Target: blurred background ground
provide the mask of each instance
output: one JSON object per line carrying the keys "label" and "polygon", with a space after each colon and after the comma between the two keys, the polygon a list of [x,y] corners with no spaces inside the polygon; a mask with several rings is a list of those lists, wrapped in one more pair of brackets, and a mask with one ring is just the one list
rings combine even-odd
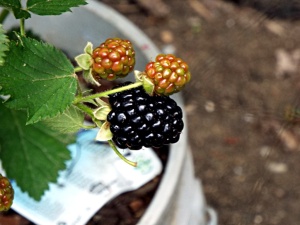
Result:
{"label": "blurred background ground", "polygon": [[193,152],[197,176],[202,180],[208,204],[215,208],[219,215],[219,224],[230,225],[258,224],[271,225],[278,224],[285,225],[300,224],[300,144],[300,110],[299,106],[300,80],[300,2],[295,0],[286,1],[282,0],[234,0],[230,1],[212,0],[103,0],[134,22],[138,26],[153,40],[158,47],[168,53],[175,53],[189,63],[193,76],[192,80],[183,93],[188,120],[189,138]]}

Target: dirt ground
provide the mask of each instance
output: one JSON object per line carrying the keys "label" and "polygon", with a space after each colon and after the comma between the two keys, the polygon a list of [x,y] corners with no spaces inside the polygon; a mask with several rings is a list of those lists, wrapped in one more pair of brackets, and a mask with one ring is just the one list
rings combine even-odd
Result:
{"label": "dirt ground", "polygon": [[[257,224],[272,225],[276,224],[285,225],[300,224],[300,145],[299,109],[300,77],[300,4],[296,1],[291,1],[287,4],[281,4],[287,1],[260,1],[266,4],[256,4],[254,9],[250,4],[236,4],[219,0],[157,0],[149,1],[105,0],[112,6],[139,26],[160,48],[169,53],[174,52],[189,63],[193,75],[192,80],[183,93],[188,120],[189,138],[193,152],[197,176],[202,180],[208,204],[217,210],[219,217],[219,224],[228,225],[240,225]],[[261,7],[264,11],[257,11]],[[233,1],[240,3],[244,1]]]}

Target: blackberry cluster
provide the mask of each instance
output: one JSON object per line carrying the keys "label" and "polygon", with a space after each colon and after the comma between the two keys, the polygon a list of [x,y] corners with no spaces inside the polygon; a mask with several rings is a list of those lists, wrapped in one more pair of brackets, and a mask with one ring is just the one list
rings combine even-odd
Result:
{"label": "blackberry cluster", "polygon": [[[113,141],[120,149],[128,148],[132,150],[138,150],[143,147],[160,147],[167,144],[175,143],[179,140],[180,134],[184,126],[182,119],[182,110],[171,97],[163,96],[149,96],[142,87],[139,87],[110,95],[109,99],[112,109],[108,115],[107,120],[110,124],[110,129],[113,134]],[[120,86],[131,84],[128,82]]]}

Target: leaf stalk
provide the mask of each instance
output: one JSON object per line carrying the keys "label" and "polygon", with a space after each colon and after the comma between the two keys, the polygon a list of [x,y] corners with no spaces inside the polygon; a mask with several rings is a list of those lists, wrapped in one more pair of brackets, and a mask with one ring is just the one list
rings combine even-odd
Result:
{"label": "leaf stalk", "polygon": [[22,18],[20,20],[20,30],[21,36],[26,36],[25,29],[25,20],[26,19]]}
{"label": "leaf stalk", "polygon": [[81,103],[77,103],[73,105],[75,105],[75,106],[87,114],[91,117],[94,118],[93,111],[91,108]]}

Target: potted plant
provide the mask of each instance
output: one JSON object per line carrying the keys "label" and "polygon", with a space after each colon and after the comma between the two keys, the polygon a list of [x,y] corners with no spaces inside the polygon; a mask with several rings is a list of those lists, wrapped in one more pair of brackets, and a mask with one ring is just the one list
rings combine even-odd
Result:
{"label": "potted plant", "polygon": [[[134,95],[133,90],[146,90],[147,94],[141,97],[153,99],[163,105],[169,105],[177,110],[172,114],[180,114],[179,106],[183,106],[180,95],[175,95],[177,104],[164,102],[171,93],[179,91],[190,78],[187,64],[177,57],[169,55],[160,55],[154,45],[141,33],[136,36],[138,29],[125,20],[126,29],[117,21],[125,19],[120,15],[111,18],[114,11],[99,3],[92,1],[86,6],[80,7],[87,3],[83,0],[51,1],[28,0],[24,8],[19,0],[1,0],[0,4],[4,9],[0,17],[3,23],[8,11],[12,11],[14,15],[20,22],[20,31],[13,34],[16,40],[9,40],[5,34],[5,30],[1,27],[0,46],[0,92],[5,99],[0,105],[1,161],[9,179],[14,179],[19,186],[33,198],[39,200],[48,186],[50,182],[56,182],[58,172],[66,168],[65,162],[70,159],[70,154],[65,145],[73,139],[71,135],[79,129],[99,128],[99,133],[95,138],[102,141],[107,141],[115,152],[125,161],[132,165],[136,164],[127,160],[116,147],[140,148],[145,140],[135,140],[134,144],[125,142],[126,136],[117,138],[117,128],[123,120],[120,115],[119,104],[124,93]],[[164,177],[157,193],[160,204],[154,203],[149,207],[156,208],[156,214],[161,215],[157,222],[168,212],[167,208],[174,198],[179,183],[189,180],[191,184],[198,183],[193,177],[193,170],[187,142],[185,129],[179,124],[175,130],[174,140],[168,140],[168,144],[177,140],[181,132],[181,138],[171,149],[169,160],[176,163],[172,165],[168,164],[165,173],[173,176]],[[84,77],[85,82],[100,85],[104,79],[113,80],[117,77],[123,77],[134,70],[134,61],[140,62],[136,66],[141,72],[135,72],[135,79],[132,72],[126,79],[134,82],[115,89],[93,94],[82,90],[79,77]],[[168,86],[159,73],[160,70],[173,62],[173,81],[174,87]],[[123,29],[120,35],[132,41],[125,41],[123,37],[115,39],[107,32],[112,23],[118,29]],[[103,29],[90,23],[101,14],[103,20],[108,20]],[[37,40],[26,35],[26,26],[34,31],[37,26],[37,33],[43,41]],[[141,224],[153,224],[148,222],[154,217],[146,214],[141,220]],[[150,141],[147,146],[160,147],[156,143],[164,141],[155,136],[156,144],[152,146]],[[84,124],[85,114],[91,118],[92,124]],[[45,21],[43,15],[61,15]],[[103,44],[99,45],[98,35],[106,36],[107,41],[102,38]],[[117,53],[124,54],[123,68]],[[68,35],[63,33],[73,24],[74,28]],[[107,61],[105,71],[100,65],[102,60]],[[187,167],[189,172],[182,177],[181,171]],[[104,102],[100,97],[112,100],[115,96],[116,101]],[[164,192],[162,187],[169,187],[170,193]],[[69,58],[76,58],[74,67]],[[102,52],[113,51],[109,57]],[[109,60],[118,62],[112,67]],[[172,148],[180,149],[180,151],[172,153]],[[38,146],[34,146],[33,141],[39,140]],[[78,6],[72,9],[73,13],[69,14],[63,13]],[[170,70],[166,70],[165,77],[169,76]],[[132,49],[131,43],[139,47]],[[97,7],[101,7],[101,12],[97,11]],[[59,23],[55,18],[62,18]],[[82,28],[87,28],[79,35]],[[92,47],[92,42],[99,46]],[[68,58],[61,50],[67,52]],[[179,123],[173,119],[171,123]],[[80,11],[81,7],[87,11]],[[88,20],[87,15],[93,17]],[[144,54],[137,54],[140,50]],[[115,51],[116,46],[121,47]],[[165,199],[160,199],[163,194]],[[183,111],[183,123],[185,118]],[[160,79],[158,83],[155,78]]]}

